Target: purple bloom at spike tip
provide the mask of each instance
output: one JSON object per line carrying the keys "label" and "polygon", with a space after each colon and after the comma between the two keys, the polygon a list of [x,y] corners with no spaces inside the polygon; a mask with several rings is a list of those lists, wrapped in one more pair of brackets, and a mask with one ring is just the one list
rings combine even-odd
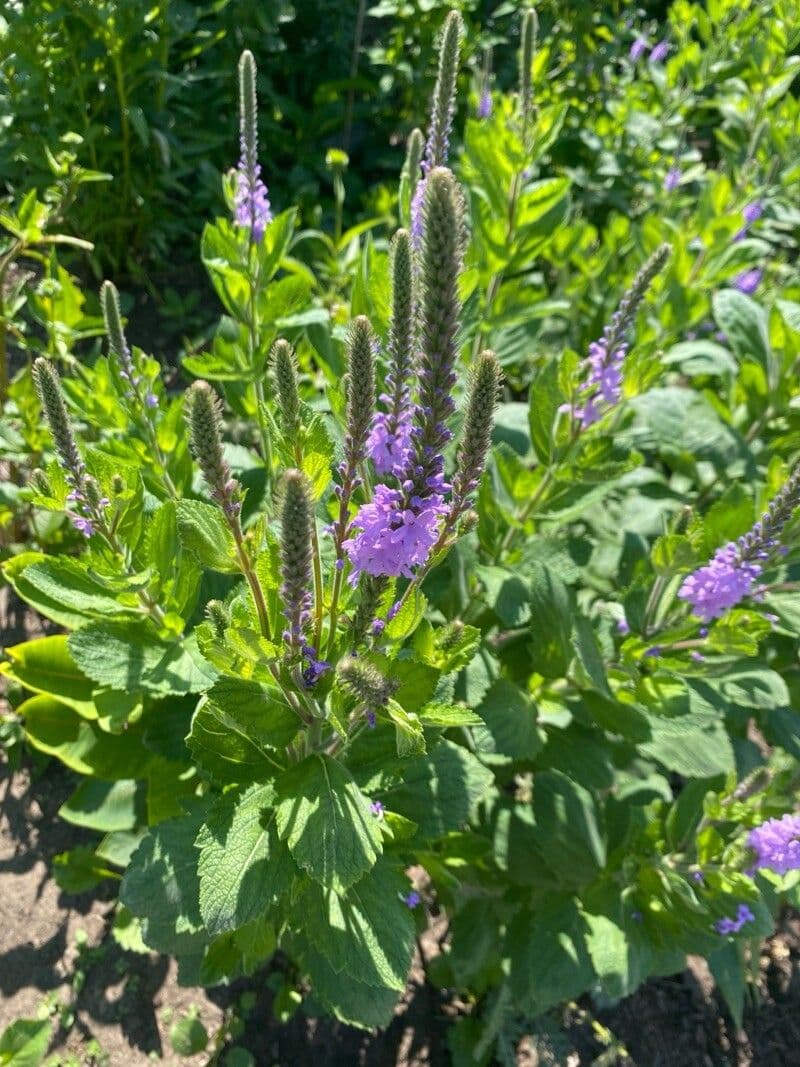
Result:
{"label": "purple bloom at spike tip", "polygon": [[747,844],[756,854],[754,869],[765,868],[782,875],[800,868],[800,814],[787,814],[782,817],[770,819],[749,832]]}
{"label": "purple bloom at spike tip", "polygon": [[679,186],[682,173],[678,167],[671,167],[667,173],[664,180],[663,187],[666,192],[672,192]]}
{"label": "purple bloom at spike tip", "polygon": [[236,224],[249,230],[253,243],[260,243],[263,239],[267,226],[272,220],[271,207],[266,186],[260,177],[261,169],[260,164],[255,164],[252,171],[248,171],[245,152],[243,151],[236,176],[236,190],[234,200],[234,213]]}
{"label": "purple bloom at spike tip", "polygon": [[76,514],[70,516],[74,528],[88,538],[92,536],[94,532],[94,527],[91,519],[85,516]]}
{"label": "purple bloom at spike tip", "polygon": [[[391,416],[383,413],[376,413],[367,443],[368,452],[377,472],[383,475],[393,474],[398,475],[408,467],[413,451],[413,414],[409,407],[401,414],[393,428]],[[382,395],[383,402],[389,403],[391,398]]]}
{"label": "purple bloom at spike tip", "polygon": [[646,51],[648,47],[648,43],[646,37],[638,36],[631,45],[629,52],[629,57],[632,62],[637,62]]}
{"label": "purple bloom at spike tip", "polygon": [[710,563],[698,569],[686,578],[680,588],[677,596],[691,604],[693,612],[705,622],[710,621],[734,606],[751,593],[762,572],[762,566],[758,563],[742,559],[740,547],[736,542],[731,542],[718,549]]}
{"label": "purple bloom at spike tip", "polygon": [[616,627],[617,631],[620,635],[626,635],[630,633],[630,626],[626,618],[622,618],[617,621]]}
{"label": "purple bloom at spike tip", "polygon": [[404,903],[411,909],[415,908],[421,903],[421,895],[415,890],[411,890],[404,898]]}
{"label": "purple bloom at spike tip", "polygon": [[489,118],[492,114],[493,106],[492,97],[490,91],[485,87],[481,92],[477,108],[477,117],[482,120]]}
{"label": "purple bloom at spike tip", "polygon": [[385,811],[384,806],[381,801],[373,801],[370,805],[370,811],[377,819],[383,819]]}
{"label": "purple bloom at spike tip", "polygon": [[582,404],[574,408],[573,413],[585,429],[598,421],[604,411],[604,407],[613,407],[620,400],[622,388],[622,366],[627,350],[628,345],[622,342],[609,352],[607,338],[603,337],[589,345],[588,355],[584,362],[588,375],[584,386]]}
{"label": "purple bloom at spike tip", "polygon": [[749,907],[744,904],[738,906],[736,918],[723,917],[714,924],[715,930],[722,935],[727,935],[739,933],[746,924],[755,921],[755,917]]}
{"label": "purple bloom at spike tip", "polygon": [[663,40],[655,45],[650,53],[649,60],[651,63],[656,64],[663,62],[669,53],[670,49],[670,44],[665,40]]}
{"label": "purple bloom at spike tip", "polygon": [[763,213],[763,205],[761,201],[756,200],[747,205],[743,210],[743,216],[746,223],[751,224],[758,220]]}
{"label": "purple bloom at spike tip", "polygon": [[733,279],[733,286],[739,291],[747,295],[753,294],[758,288],[761,282],[763,275],[763,271],[759,268],[751,268],[740,273]]}
{"label": "purple bloom at spike tip", "polygon": [[352,527],[359,532],[343,543],[354,569],[350,579],[354,585],[362,572],[375,576],[413,577],[413,568],[425,562],[438,538],[440,520],[446,510],[442,496],[434,493],[426,499],[413,498],[407,505],[402,492],[378,483],[371,502],[362,506],[352,521]]}

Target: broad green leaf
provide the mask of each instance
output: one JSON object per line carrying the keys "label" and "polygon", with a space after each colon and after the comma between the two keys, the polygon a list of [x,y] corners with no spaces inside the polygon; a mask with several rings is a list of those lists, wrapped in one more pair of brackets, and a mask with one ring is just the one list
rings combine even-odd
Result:
{"label": "broad green leaf", "polygon": [[50,1018],[43,1019],[18,1019],[11,1023],[0,1036],[0,1063],[5,1067],[40,1067],[49,1046],[53,1025]]}
{"label": "broad green leaf", "polygon": [[208,931],[215,935],[241,927],[262,915],[290,886],[296,869],[285,844],[279,840],[275,823],[274,788],[269,784],[252,786],[227,792],[216,802],[205,825],[200,831],[196,843],[199,850],[200,910]]}
{"label": "broad green leaf", "polygon": [[742,1026],[743,1011],[746,991],[746,979],[747,967],[743,954],[741,945],[729,939],[729,940],[707,956],[707,960],[709,968],[739,1031]]}
{"label": "broad green leaf", "polygon": [[130,779],[123,779],[113,782],[90,779],[81,783],[59,810],[60,817],[71,823],[104,833],[133,829],[141,821],[144,812],[143,793],[140,783]]}
{"label": "broad green leaf", "polygon": [[576,997],[590,987],[595,977],[586,943],[587,926],[574,899],[554,897],[539,905],[531,912],[522,912],[512,923],[508,932],[506,946],[510,956],[510,982],[515,1003],[530,1016],[541,1014],[560,1002]]}
{"label": "broad green leaf", "polygon": [[196,1008],[192,1008],[170,1028],[169,1037],[171,1048],[177,1055],[185,1057],[196,1055],[206,1049],[208,1042],[208,1034],[205,1027],[198,1016]]}
{"label": "broad green leaf", "polygon": [[466,706],[433,702],[426,705],[420,710],[419,717],[424,725],[447,728],[483,725],[483,721],[480,716]]}
{"label": "broad green leaf", "polygon": [[78,666],[91,678],[101,685],[123,690],[142,690],[155,696],[177,695],[201,691],[210,687],[216,678],[215,670],[200,656],[194,636],[171,642],[161,640],[150,625],[107,622],[96,622],[84,626],[69,637],[69,650]]}
{"label": "broad green leaf", "polygon": [[560,407],[568,399],[561,390],[559,384],[559,369],[556,361],[551,360],[540,369],[531,383],[530,390],[529,426],[531,442],[537,457],[542,464],[547,464],[552,457],[555,436],[553,431],[554,423]]}
{"label": "broad green leaf", "polygon": [[376,1027],[386,1026],[391,1022],[399,997],[398,990],[380,986],[368,985],[351,978],[344,979],[331,965],[326,957],[305,937],[297,936],[293,939],[292,946],[311,982],[314,994],[337,1019],[347,1024],[370,1030]]}
{"label": "broad green leaf", "polygon": [[99,730],[95,724],[83,718],[71,709],[47,696],[41,695],[25,701],[17,710],[22,719],[26,737],[35,748],[57,758],[67,766],[79,773],[111,781],[142,777],[151,763],[157,758],[143,746],[139,732],[129,731],[122,735],[112,735]]}
{"label": "broad green leaf", "polygon": [[569,591],[557,574],[542,564],[534,564],[529,572],[530,592],[530,645],[533,669],[547,678],[558,678],[565,674],[573,653],[571,641],[572,631],[572,611]]}
{"label": "broad green leaf", "polygon": [[390,699],[385,710],[388,717],[395,726],[396,734],[396,745],[398,755],[403,758],[425,754],[425,738],[421,723],[417,715],[405,711],[397,701]]}
{"label": "broad green leaf", "polygon": [[0,671],[35,693],[51,696],[88,719],[97,719],[97,712],[92,698],[93,684],[81,670],[70,653],[67,636],[61,634],[39,638],[4,650],[11,663],[0,665]]}
{"label": "broad green leaf", "polygon": [[184,548],[195,557],[200,564],[213,570],[225,573],[239,573],[240,569],[237,559],[235,541],[220,509],[200,501],[183,499],[177,502],[177,519],[181,542]]}
{"label": "broad green leaf", "polygon": [[640,744],[640,754],[655,760],[668,769],[689,778],[710,778],[720,773],[733,772],[735,765],[733,749],[722,718],[717,714],[701,711],[666,717],[649,714],[648,718],[651,732],[651,739]]}
{"label": "broad green leaf", "polygon": [[142,921],[142,938],[150,948],[169,953],[200,952],[206,940],[199,908],[199,882],[197,872],[198,854],[194,844],[208,810],[208,801],[196,803],[191,814],[163,822],[149,831],[132,856],[120,889],[120,902]]}
{"label": "broad green leaf", "polygon": [[78,846],[73,849],[57,854],[53,860],[53,875],[57,884],[64,892],[72,894],[82,893],[94,888],[107,878],[119,879],[119,874],[109,868],[102,858],[98,856],[94,850],[86,846]]}
{"label": "broad green leaf", "polygon": [[297,912],[304,933],[344,981],[352,979],[368,985],[383,986],[401,991],[405,989],[414,943],[415,923],[410,911],[401,898],[408,889],[408,880],[402,873],[380,860],[371,870],[343,895],[310,881],[296,902]]}
{"label": "broad green leaf", "polygon": [[218,781],[246,783],[270,777],[285,765],[284,749],[296,735],[300,724],[299,720],[277,689],[260,683],[220,676],[195,712],[187,742],[195,758],[202,768]]}
{"label": "broad green leaf", "polygon": [[419,836],[426,838],[438,837],[467,823],[473,814],[478,803],[489,795],[493,785],[493,775],[467,749],[444,740],[428,756],[410,762],[405,768],[402,784],[389,791],[386,803],[392,810],[417,823]]}
{"label": "broad green leaf", "polygon": [[316,754],[289,768],[276,781],[278,800],[276,811],[277,825],[281,838],[287,842],[297,864],[323,885],[330,888],[345,889],[357,882],[374,864],[382,850],[382,835],[377,821],[370,811],[368,799],[361,793],[348,771],[337,761],[325,755]]}
{"label": "broad green leaf", "polygon": [[568,884],[579,884],[591,881],[605,865],[606,849],[600,813],[591,793],[559,771],[549,770],[535,774],[533,784],[533,811],[535,822],[533,838],[549,867]]}
{"label": "broad green leaf", "polygon": [[769,374],[772,357],[770,346],[767,313],[751,297],[734,289],[721,289],[713,295],[712,302],[715,320],[726,336],[732,348],[740,359],[755,361]]}
{"label": "broad green leaf", "polygon": [[497,679],[487,693],[476,710],[482,725],[473,732],[478,753],[490,764],[498,760],[502,762],[509,760],[532,760],[542,748],[543,740],[538,728],[536,707],[521,689],[504,679]]}
{"label": "broad green leaf", "polygon": [[71,619],[75,618],[82,622],[89,618],[122,616],[138,609],[124,606],[116,599],[114,591],[98,578],[91,575],[80,561],[65,556],[44,558],[27,566],[17,580],[18,592],[35,607],[50,616],[49,606],[56,605],[59,613],[66,611]]}

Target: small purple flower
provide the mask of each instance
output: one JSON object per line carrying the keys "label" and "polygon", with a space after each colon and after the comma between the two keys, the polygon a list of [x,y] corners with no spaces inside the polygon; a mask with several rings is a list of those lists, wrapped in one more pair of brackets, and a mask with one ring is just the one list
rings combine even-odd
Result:
{"label": "small purple flower", "polygon": [[148,392],[145,397],[145,403],[148,408],[152,409],[158,407],[158,399],[156,395],[152,392]]}
{"label": "small purple flower", "polygon": [[412,890],[403,898],[405,904],[411,909],[415,908],[421,903],[421,896],[416,890]]}
{"label": "small purple flower", "polygon": [[665,40],[663,40],[656,44],[650,52],[649,61],[654,64],[659,64],[666,58],[670,50],[670,44]]}
{"label": "small purple flower", "polygon": [[740,602],[743,598],[751,593],[762,571],[760,564],[743,558],[740,545],[735,542],[731,542],[718,549],[710,563],[698,569],[686,578],[680,588],[678,597],[690,603],[695,614],[704,622],[709,622]]}
{"label": "small purple flower", "polygon": [[749,225],[753,223],[759,219],[763,213],[763,202],[756,200],[745,206],[743,210],[743,215],[745,222]]}
{"label": "small purple flower", "polygon": [[379,820],[383,819],[385,811],[384,806],[381,801],[373,801],[370,805],[370,811]]}
{"label": "small purple flower", "polygon": [[705,879],[702,870],[698,870],[692,871],[691,876],[694,881],[699,884],[704,884]]}
{"label": "small purple flower", "polygon": [[706,662],[706,657],[702,653],[697,650],[692,650],[690,657],[693,662],[700,664]]}
{"label": "small purple flower", "polygon": [[722,935],[738,934],[747,923],[755,921],[755,917],[749,907],[744,904],[738,906],[736,918],[723,917],[714,924],[715,930]]}
{"label": "small purple flower", "polygon": [[760,285],[763,275],[763,271],[759,268],[751,268],[740,273],[734,278],[733,283],[734,288],[745,294],[749,295],[754,293]]}
{"label": "small purple flower", "polygon": [[256,163],[252,171],[247,171],[244,152],[236,174],[236,191],[234,199],[234,215],[236,223],[243,228],[249,229],[252,241],[257,244],[262,241],[267,227],[272,219],[271,207],[266,186],[260,177],[261,165]]}
{"label": "small purple flower", "polygon": [[406,505],[403,493],[379,483],[375,488],[372,502],[362,505],[352,522],[352,528],[358,532],[343,543],[353,567],[351,581],[354,585],[362,572],[376,576],[400,577],[412,577],[414,567],[425,563],[439,535],[440,520],[446,510],[442,496],[435,493],[424,499],[414,498]]}
{"label": "small purple flower", "polygon": [[621,635],[626,635],[630,633],[630,626],[626,618],[622,618],[617,621],[616,626],[617,632]]}
{"label": "small purple flower", "polygon": [[309,689],[313,688],[324,673],[331,669],[331,665],[328,661],[317,659],[317,652],[312,646],[305,644],[302,649],[302,655],[307,661],[307,666],[303,669],[302,674],[304,685]]}
{"label": "small purple flower", "polygon": [[644,657],[649,658],[657,658],[661,656],[663,651],[661,646],[655,645],[647,649],[644,653]]}
{"label": "small purple flower", "polygon": [[372,635],[378,637],[382,635],[385,629],[386,623],[383,619],[376,618],[372,621],[370,629],[371,629]]}
{"label": "small purple flower", "polygon": [[481,92],[477,109],[477,117],[482,120],[488,119],[491,116],[493,108],[492,96],[488,88],[484,88]]}
{"label": "small purple flower", "polygon": [[679,168],[674,166],[675,167],[670,168],[665,177],[663,187],[666,192],[671,192],[675,190],[680,183],[682,173]]}
{"label": "small purple flower", "polygon": [[[403,412],[393,429],[391,416],[383,413],[376,413],[367,443],[367,449],[377,472],[383,475],[393,474],[398,475],[408,468],[413,451],[413,429],[412,412],[410,408]],[[384,402],[391,402],[388,396]]]}
{"label": "small purple flower", "polygon": [[77,514],[70,515],[73,526],[87,538],[91,537],[94,532],[94,527],[91,519],[85,516]]}
{"label": "small purple flower", "polygon": [[631,45],[629,52],[629,57],[632,62],[637,62],[646,51],[648,47],[648,43],[646,37],[638,36]]}
{"label": "small purple flower", "polygon": [[764,868],[772,870],[782,875],[792,870],[800,869],[800,814],[787,814],[782,817],[770,819],[749,832],[747,844],[756,854],[755,869]]}
{"label": "small purple flower", "polygon": [[375,710],[367,710],[365,713],[367,724],[370,729],[375,729],[377,724],[377,719]]}

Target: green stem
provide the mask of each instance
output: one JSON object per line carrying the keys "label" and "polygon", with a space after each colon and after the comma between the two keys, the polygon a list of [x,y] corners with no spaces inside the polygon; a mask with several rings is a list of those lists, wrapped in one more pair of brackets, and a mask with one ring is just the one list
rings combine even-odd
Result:
{"label": "green stem", "polygon": [[130,200],[131,184],[131,140],[129,110],[124,72],[120,57],[119,49],[115,47],[112,51],[111,56],[115,77],[115,83],[120,115],[122,142],[123,186],[123,215],[127,214],[127,208]]}
{"label": "green stem", "polygon": [[237,557],[241,571],[248,583],[252,594],[262,634],[267,640],[271,640],[271,629],[267,607],[262,587],[244,543],[243,535],[238,517],[237,515],[229,519],[229,526],[233,535],[236,546]]}
{"label": "green stem", "polygon": [[251,235],[248,245],[248,259],[250,288],[248,306],[248,335],[250,368],[253,378],[256,403],[256,413],[261,441],[262,456],[266,470],[268,486],[271,479],[272,467],[272,453],[270,437],[265,414],[265,399],[261,369],[256,366],[259,336],[258,297],[260,290],[260,269],[257,265],[257,251]]}

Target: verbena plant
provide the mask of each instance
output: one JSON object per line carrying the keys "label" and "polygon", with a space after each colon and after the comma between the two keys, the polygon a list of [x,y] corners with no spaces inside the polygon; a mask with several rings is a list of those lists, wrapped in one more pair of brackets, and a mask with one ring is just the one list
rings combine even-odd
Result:
{"label": "verbena plant", "polygon": [[[32,479],[33,505],[68,515],[84,544],[74,556],[20,552],[3,569],[20,596],[70,632],[10,648],[4,673],[35,694],[16,709],[31,743],[87,777],[62,810],[66,818],[106,834],[96,848],[62,856],[58,876],[71,889],[123,874],[117,933],[178,957],[182,981],[212,983],[250,972],[282,946],[291,978],[336,1017],[365,1027],[387,1023],[402,989],[428,901],[448,915],[447,950],[429,965],[431,979],[469,994],[484,1022],[458,1028],[452,1045],[467,1062],[486,1062],[527,1021],[588,990],[613,1000],[652,975],[680,969],[685,952],[705,953],[738,1020],[742,1014],[747,943],[770,932],[780,902],[797,900],[798,820],[790,812],[797,790],[796,552],[798,477],[790,471],[793,381],[799,353],[795,304],[784,300],[769,323],[742,278],[713,301],[739,365],[721,340],[686,341],[660,366],[653,341],[707,314],[708,298],[685,296],[702,270],[715,285],[759,249],[757,200],[713,224],[722,252],[692,251],[678,226],[611,227],[596,275],[621,245],[627,256],[613,310],[583,359],[569,349],[537,362],[528,406],[506,393],[488,455],[502,360],[512,387],[528,384],[524,363],[504,349],[530,325],[531,258],[547,254],[555,268],[581,256],[588,232],[576,224],[577,252],[558,226],[567,215],[567,182],[539,175],[561,119],[557,106],[537,106],[536,16],[522,18],[519,85],[468,126],[462,171],[468,196],[447,166],[461,21],[447,18],[428,136],[412,135],[399,196],[403,221],[387,256],[367,242],[358,258],[349,318],[309,305],[314,279],[288,254],[294,213],[273,216],[258,166],[253,56],[240,60],[242,160],[225,185],[233,216],[206,228],[202,254],[226,312],[211,348],[183,363],[199,379],[184,396],[165,396],[156,364],[128,342],[113,285],[101,292],[110,350],[88,380],[59,380],[51,360],[38,360],[34,373],[57,457]],[[771,423],[785,433],[766,464],[747,447]],[[683,506],[688,496],[715,501],[703,519]],[[80,413],[98,443],[85,445],[69,412]],[[772,400],[756,414],[748,408],[747,386]],[[592,303],[592,283],[575,285],[576,302]],[[654,384],[675,365],[683,380]]]}

